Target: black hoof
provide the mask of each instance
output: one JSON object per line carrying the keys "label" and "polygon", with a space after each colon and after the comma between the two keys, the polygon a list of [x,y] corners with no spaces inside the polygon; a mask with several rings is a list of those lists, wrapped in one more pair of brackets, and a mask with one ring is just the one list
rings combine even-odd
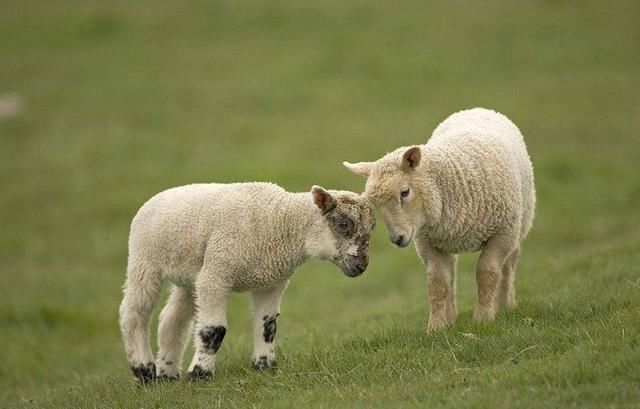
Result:
{"label": "black hoof", "polygon": [[211,379],[213,375],[211,371],[205,370],[198,365],[196,365],[191,372],[188,373],[188,377],[190,381],[209,380]]}
{"label": "black hoof", "polygon": [[[174,381],[179,379],[179,373],[173,369],[170,374],[166,372],[168,371],[165,369],[167,368],[161,367],[157,369],[157,373],[156,378],[159,382],[165,382]],[[164,362],[172,365],[172,361],[167,361],[169,362]]]}
{"label": "black hoof", "polygon": [[179,380],[179,376],[175,376],[161,375],[156,378],[158,382],[163,383],[167,383],[177,381]]}
{"label": "black hoof", "polygon": [[267,371],[269,370],[276,369],[277,365],[276,361],[273,359],[268,359],[266,355],[265,357],[264,355],[252,360],[252,366],[254,370],[261,371]]}
{"label": "black hoof", "polygon": [[134,375],[141,383],[146,384],[151,382],[156,379],[156,368],[155,363],[151,362],[145,364],[140,364],[131,368]]}

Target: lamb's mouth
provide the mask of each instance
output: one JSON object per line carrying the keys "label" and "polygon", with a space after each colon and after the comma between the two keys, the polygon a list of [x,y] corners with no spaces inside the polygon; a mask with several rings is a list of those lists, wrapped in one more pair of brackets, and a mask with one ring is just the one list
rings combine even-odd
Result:
{"label": "lamb's mouth", "polygon": [[352,278],[357,277],[363,274],[367,267],[367,264],[355,263],[342,262],[338,264],[340,268],[345,275]]}
{"label": "lamb's mouth", "polygon": [[394,241],[394,243],[397,247],[402,248],[404,248],[408,246],[411,242],[413,238],[414,234],[414,230],[412,228],[411,234],[410,234],[408,239],[404,238],[404,236],[400,236],[402,237],[402,240],[396,241]]}

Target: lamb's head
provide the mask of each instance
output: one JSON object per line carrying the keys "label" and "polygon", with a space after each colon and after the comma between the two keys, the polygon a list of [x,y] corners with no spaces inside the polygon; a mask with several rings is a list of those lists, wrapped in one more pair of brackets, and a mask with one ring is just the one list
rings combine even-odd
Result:
{"label": "lamb's head", "polygon": [[419,146],[399,148],[374,162],[363,162],[352,164],[348,162],[342,163],[351,171],[367,178],[365,195],[380,212],[387,227],[390,240],[400,247],[406,247],[411,241],[415,233],[425,222],[425,217],[421,198],[424,197],[424,186],[417,171],[420,165],[422,154]]}
{"label": "lamb's head", "polygon": [[311,192],[313,201],[320,210],[331,232],[330,237],[321,245],[330,247],[324,256],[329,259],[343,271],[346,276],[353,277],[358,276],[364,272],[368,265],[368,251],[371,232],[375,225],[375,219],[373,210],[366,198],[353,192],[326,190],[318,186],[313,186]]}

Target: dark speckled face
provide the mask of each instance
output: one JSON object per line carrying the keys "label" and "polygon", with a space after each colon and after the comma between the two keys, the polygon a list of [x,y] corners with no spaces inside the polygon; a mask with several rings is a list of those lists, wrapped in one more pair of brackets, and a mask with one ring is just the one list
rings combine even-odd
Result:
{"label": "dark speckled face", "polygon": [[350,192],[330,192],[336,201],[335,207],[325,215],[334,236],[337,254],[333,261],[348,277],[356,277],[363,273],[368,265],[368,254],[370,235],[375,225],[375,219],[373,209],[364,197]]}

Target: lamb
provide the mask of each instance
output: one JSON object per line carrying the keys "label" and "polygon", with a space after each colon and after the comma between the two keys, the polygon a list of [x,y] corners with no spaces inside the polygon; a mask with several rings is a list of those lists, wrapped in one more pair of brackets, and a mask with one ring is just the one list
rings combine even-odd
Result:
{"label": "lamb", "polygon": [[405,247],[415,237],[415,247],[427,270],[430,311],[427,328],[431,330],[443,327],[455,321],[457,311],[455,299],[457,253],[482,250],[476,265],[477,302],[474,314],[475,320],[492,320],[499,307],[513,308],[516,304],[514,280],[521,244],[532,226],[536,202],[533,169],[521,132],[506,116],[488,109],[476,108],[453,113],[437,127],[426,145],[399,148],[374,162],[344,163],[346,167],[355,173],[367,177],[365,194],[380,212],[386,224],[391,241],[400,247]]}
{"label": "lamb", "polygon": [[[309,259],[314,258],[331,261],[351,278],[363,273],[367,267],[370,234],[375,222],[373,211],[365,197],[351,192],[327,190],[315,185],[309,193],[290,193],[273,183],[237,183],[233,184],[195,184],[170,189],[156,195],[143,205],[133,219],[130,230],[127,275],[120,311],[120,325],[128,361],[135,376],[143,383],[157,379],[177,379],[192,319],[196,315],[194,340],[195,352],[187,374],[190,379],[209,379],[215,371],[215,358],[227,331],[226,305],[231,292],[251,291],[254,314],[254,332],[255,344],[252,360],[253,369],[266,370],[276,366],[274,342],[282,295],[294,271]],[[158,333],[159,350],[155,362],[149,343],[149,319],[164,282],[172,282],[170,297],[160,315]]]}

